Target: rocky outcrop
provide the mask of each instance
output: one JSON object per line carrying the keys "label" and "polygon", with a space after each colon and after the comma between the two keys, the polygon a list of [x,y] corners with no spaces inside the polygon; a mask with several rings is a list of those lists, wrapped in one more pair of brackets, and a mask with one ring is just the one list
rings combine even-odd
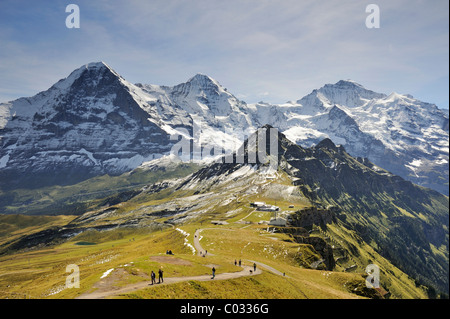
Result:
{"label": "rocky outcrop", "polygon": [[314,249],[320,255],[322,259],[314,261],[309,267],[316,269],[324,262],[326,270],[333,270],[336,265],[333,253],[333,249],[323,238],[313,236],[309,236],[308,230],[302,227],[294,227],[274,227],[279,231],[290,235],[293,240],[297,243],[302,244],[311,245]]}
{"label": "rocky outcrop", "polygon": [[333,270],[335,266],[335,262],[333,254],[333,250],[331,246],[325,242],[326,241],[319,237],[309,237],[294,235],[293,237],[297,243],[304,244],[308,244],[312,246],[322,257],[326,266],[326,270]]}
{"label": "rocky outcrop", "polygon": [[326,228],[326,225],[332,223],[336,221],[336,213],[338,210],[338,208],[321,209],[316,207],[310,207],[297,211],[295,214],[291,215],[290,223],[292,226],[305,228],[307,229],[311,229],[313,225],[319,226],[322,228]]}

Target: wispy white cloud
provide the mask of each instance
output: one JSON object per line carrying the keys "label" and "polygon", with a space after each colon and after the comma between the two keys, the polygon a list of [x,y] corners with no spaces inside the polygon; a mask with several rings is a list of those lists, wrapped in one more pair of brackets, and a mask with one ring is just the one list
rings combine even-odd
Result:
{"label": "wispy white cloud", "polygon": [[[13,10],[16,2],[5,0],[0,8],[0,33],[2,49],[0,56],[0,99],[20,93],[31,95],[47,87],[76,67],[92,61],[104,60],[130,81],[137,82],[173,85],[186,80],[197,72],[205,73],[215,78],[232,92],[252,103],[267,98],[271,103],[297,99],[324,84],[350,78],[372,89],[388,93],[392,90],[412,94],[432,102],[448,105],[448,2],[443,0],[427,1],[398,1],[376,0],[381,10],[381,28],[376,30],[365,28],[366,3],[356,0],[329,1],[297,0],[235,0],[221,1],[211,0],[93,1],[77,0],[81,13],[81,30],[67,30],[63,25],[66,13],[52,2],[30,2]],[[46,14],[48,19],[40,24],[41,34],[34,32],[34,40],[18,35],[24,29],[34,27],[21,20],[21,16],[32,17],[33,7],[39,7],[38,14]],[[433,84],[439,86],[441,90],[430,90]],[[261,96],[261,91],[271,93]]]}

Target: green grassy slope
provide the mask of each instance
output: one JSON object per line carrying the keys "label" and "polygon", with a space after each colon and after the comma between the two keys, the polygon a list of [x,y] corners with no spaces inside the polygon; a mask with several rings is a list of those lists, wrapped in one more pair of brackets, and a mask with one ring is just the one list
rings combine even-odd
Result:
{"label": "green grassy slope", "polygon": [[[33,234],[8,243],[10,248],[0,259],[0,286],[5,287],[4,296],[20,297],[21,290],[35,298],[73,298],[90,291],[119,287],[148,279],[150,270],[163,266],[168,277],[208,274],[213,265],[220,272],[238,271],[233,261],[241,258],[246,265],[256,261],[274,268],[284,276],[265,270],[262,275],[214,282],[189,281],[121,294],[118,298],[331,298],[377,297],[378,293],[365,287],[365,267],[375,263],[380,269],[381,292],[388,291],[389,298],[426,298],[433,295],[429,285],[445,291],[448,280],[448,197],[412,184],[385,171],[364,160],[355,159],[329,141],[310,149],[304,149],[280,137],[278,170],[273,170],[264,165],[230,164],[216,164],[200,169],[187,178],[171,182],[156,182],[169,177],[179,177],[198,169],[188,165],[172,172],[175,176],[160,171],[156,176],[137,171],[135,176],[120,177],[116,184],[96,182],[88,187],[111,187],[135,181],[151,181],[149,186],[89,203],[91,210],[63,224],[63,220],[51,220],[56,227],[49,232],[35,233],[38,229],[29,229],[30,224],[24,224],[22,235]],[[256,211],[249,203],[261,201],[280,207],[279,215],[292,221],[287,227],[274,227],[267,225],[274,213]],[[82,287],[78,289],[64,289],[65,267],[69,263],[79,264],[82,271]],[[193,233],[201,228],[201,245],[215,256],[201,257],[192,253]],[[175,251],[175,259],[161,259],[167,249]],[[101,281],[101,276],[109,269],[116,269],[110,279]],[[35,247],[23,245],[32,240]],[[305,208],[313,208],[311,217]],[[189,235],[184,235],[175,228],[181,229]],[[37,218],[35,224],[44,227]]]}
{"label": "green grassy slope", "polygon": [[[99,219],[93,218],[94,214],[86,214],[74,220],[70,219],[69,225],[90,229],[66,241],[58,242],[53,245],[12,252],[0,257],[0,284],[3,298],[73,298],[87,292],[105,288],[97,286],[103,274],[110,269],[118,270],[110,278],[112,287],[120,287],[148,279],[149,271],[164,267],[166,277],[210,274],[211,265],[215,265],[218,272],[231,272],[240,270],[234,264],[234,259],[242,259],[244,264],[251,265],[253,260],[273,267],[287,276],[280,276],[265,270],[262,275],[212,282],[189,281],[126,293],[112,298],[343,298],[373,298],[376,294],[365,287],[365,266],[371,262],[381,267],[381,285],[391,293],[391,298],[427,298],[426,290],[380,255],[353,230],[347,229],[345,224],[338,221],[328,225],[325,231],[315,226],[310,236],[322,238],[347,253],[349,260],[338,263],[334,271],[310,268],[312,264],[322,258],[312,245],[298,244],[289,233],[272,232],[272,228],[260,223],[270,221],[271,213],[254,211],[249,202],[260,201],[278,205],[286,212],[292,204],[297,209],[310,206],[310,201],[300,193],[293,193],[281,200],[279,191],[283,188],[294,190],[290,176],[280,170],[276,179],[269,179],[257,172],[246,175],[233,174],[240,177],[213,181],[193,187],[196,183],[170,187],[156,192],[145,191],[129,200],[109,207],[107,211],[98,211]],[[65,267],[71,263],[79,265],[81,276],[81,288],[65,289]],[[193,235],[196,229],[202,229],[201,245],[214,255],[207,258],[196,256],[186,244],[193,244]],[[117,228],[101,231],[91,227],[112,223],[120,223],[138,219],[152,223],[141,222],[138,226]],[[174,251],[177,262],[159,259],[168,248]],[[169,225],[178,221],[177,226],[190,235],[184,236]],[[43,216],[32,216],[38,225],[42,220]],[[210,222],[220,220],[227,224],[216,226]],[[344,272],[352,264],[358,266],[351,272]],[[166,209],[170,212],[166,215],[160,212]]]}

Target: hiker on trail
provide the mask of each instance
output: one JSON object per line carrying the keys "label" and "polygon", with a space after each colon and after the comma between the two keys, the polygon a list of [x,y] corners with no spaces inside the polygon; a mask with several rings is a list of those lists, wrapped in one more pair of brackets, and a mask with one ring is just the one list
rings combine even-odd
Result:
{"label": "hiker on trail", "polygon": [[158,274],[159,272],[159,283],[163,282],[163,273],[162,269],[159,269]]}
{"label": "hiker on trail", "polygon": [[253,266],[254,268],[254,272],[256,272],[256,264],[255,262]]}
{"label": "hiker on trail", "polygon": [[213,267],[212,270],[212,279],[216,278],[215,277],[215,267]]}
{"label": "hiker on trail", "polygon": [[151,279],[152,285],[155,284],[156,284],[156,276],[153,270],[151,272]]}
{"label": "hiker on trail", "polygon": [[234,263],[236,267],[237,263],[236,258],[234,262]]}
{"label": "hiker on trail", "polygon": [[239,259],[239,267],[241,267],[241,259]]}

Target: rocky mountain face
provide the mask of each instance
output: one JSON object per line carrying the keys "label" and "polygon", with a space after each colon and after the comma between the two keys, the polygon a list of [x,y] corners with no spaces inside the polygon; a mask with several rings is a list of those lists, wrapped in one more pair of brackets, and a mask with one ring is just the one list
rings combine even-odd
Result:
{"label": "rocky mountain face", "polygon": [[314,146],[324,138],[329,138],[335,143],[343,146],[352,156],[369,158],[375,164],[417,184],[432,188],[448,195],[448,126],[449,120],[448,115],[434,105],[417,100],[410,96],[393,93],[389,96],[371,91],[352,81],[340,81],[335,84],[328,84],[294,103],[288,103],[277,108],[267,105],[256,105],[255,110],[261,107],[284,114],[267,117],[273,121],[264,122],[264,117],[260,118],[256,114],[256,121],[262,125],[269,124],[280,129],[291,140],[302,146]]}
{"label": "rocky mountain face", "polygon": [[48,184],[70,184],[96,175],[111,174],[118,174],[134,169],[144,161],[169,151],[172,143],[167,133],[154,123],[148,120],[149,114],[142,109],[133,93],[134,88],[104,63],[91,63],[76,70],[65,79],[61,80],[48,90],[30,98],[23,98],[0,105],[1,114],[0,129],[0,183],[10,187],[16,184],[42,186]]}
{"label": "rocky mountain face", "polygon": [[0,104],[0,182],[11,189],[18,176],[31,176],[25,181],[28,187],[33,182],[68,183],[101,174],[119,174],[135,168],[144,162],[168,154],[177,141],[184,138],[189,149],[187,158],[203,160],[211,154],[210,150],[218,149],[215,155],[233,151],[261,125],[269,124],[283,132],[289,139],[304,147],[314,146],[325,137],[342,146],[353,156],[369,158],[374,164],[413,182],[448,194],[448,148],[449,116],[434,105],[419,101],[408,95],[376,93],[350,80],[327,84],[295,102],[273,105],[264,103],[248,104],[238,99],[215,80],[205,75],[197,74],[186,82],[173,87],[144,84],[131,84],[104,63],[100,62],[83,66],[47,90],[34,96]]}

